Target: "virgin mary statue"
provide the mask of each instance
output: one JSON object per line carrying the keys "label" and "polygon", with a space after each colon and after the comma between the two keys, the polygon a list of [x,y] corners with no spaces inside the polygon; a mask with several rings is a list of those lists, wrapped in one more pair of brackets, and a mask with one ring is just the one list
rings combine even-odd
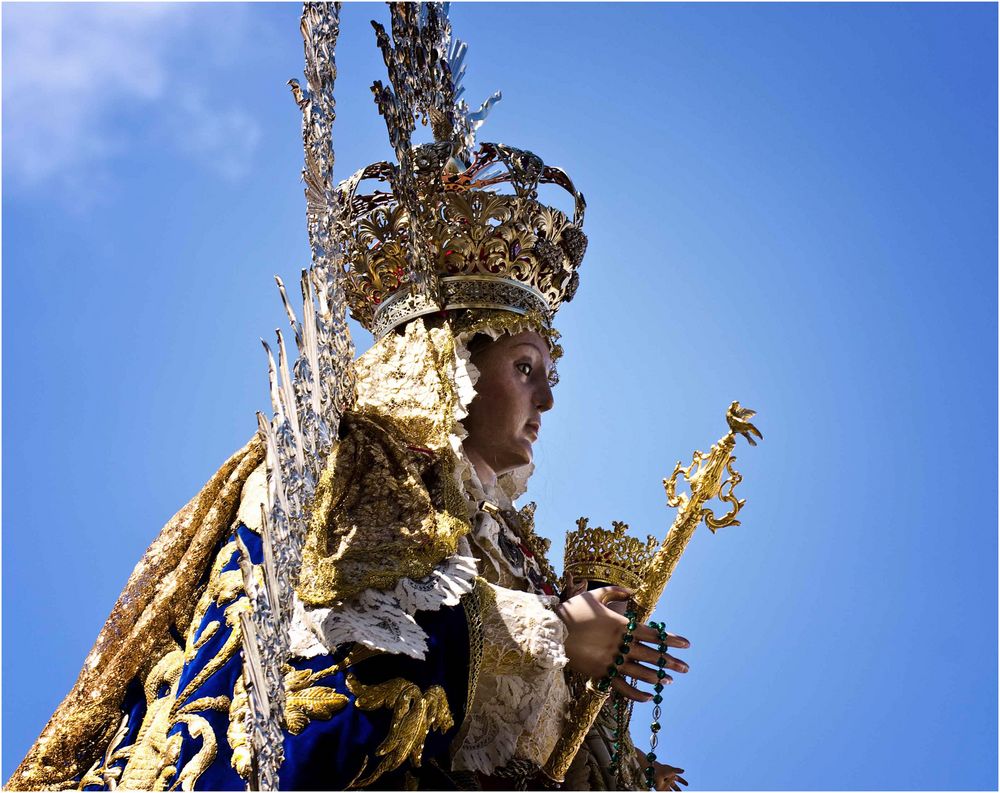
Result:
{"label": "virgin mary statue", "polygon": [[[683,672],[687,667],[665,651],[687,642],[621,614],[630,593],[612,575],[562,591],[533,525],[534,505],[516,507],[532,469],[532,446],[553,403],[554,365],[561,352],[551,321],[560,305],[573,298],[586,245],[583,198],[566,174],[527,150],[473,140],[490,102],[471,114],[458,87],[464,46],[452,40],[444,8],[393,3],[391,36],[375,25],[391,83],[372,86],[398,161],[372,164],[337,186],[332,180],[333,60],[338,24],[336,5],[307,4],[303,14],[307,87],[292,86],[303,115],[309,229],[315,260],[303,275],[301,321],[282,287],[299,357],[290,366],[282,338],[270,369],[274,414],[161,531],[133,572],[71,690],[9,781],[8,789],[161,790],[325,789],[523,789],[553,782],[540,774],[567,726],[567,708],[576,688],[601,679],[624,699],[650,699],[625,679],[661,685],[665,666]],[[648,758],[646,780],[628,735],[600,723],[578,751],[564,784],[575,789],[655,786],[678,789],[675,771]],[[355,361],[345,312],[374,333],[374,346]],[[568,214],[538,201],[539,185],[561,186],[573,207]],[[435,142],[413,146],[412,133],[418,120],[430,121]]]}

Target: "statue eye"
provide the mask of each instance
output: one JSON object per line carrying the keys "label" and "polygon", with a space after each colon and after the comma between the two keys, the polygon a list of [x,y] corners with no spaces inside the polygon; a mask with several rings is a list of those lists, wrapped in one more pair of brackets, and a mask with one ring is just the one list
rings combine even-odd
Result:
{"label": "statue eye", "polygon": [[515,365],[520,372],[526,376],[530,376],[532,371],[532,365],[526,362],[522,362]]}

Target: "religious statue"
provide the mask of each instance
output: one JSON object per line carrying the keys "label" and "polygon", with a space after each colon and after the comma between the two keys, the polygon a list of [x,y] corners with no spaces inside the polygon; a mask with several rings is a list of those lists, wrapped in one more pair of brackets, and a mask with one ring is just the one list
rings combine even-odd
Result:
{"label": "religious statue", "polygon": [[[562,352],[552,317],[576,292],[587,239],[582,229],[586,202],[566,173],[527,150],[474,140],[495,96],[473,113],[460,97],[465,46],[453,38],[444,6],[391,3],[391,32],[373,23],[390,81],[372,86],[396,156],[334,183],[332,136],[338,4],[308,4],[302,14],[307,86],[291,85],[303,117],[307,214],[313,261],[301,280],[301,313],[278,281],[298,355],[292,364],[279,332],[276,361],[268,347],[273,417],[258,416],[260,430],[164,528],[138,564],[70,692],[8,783],[9,789],[160,790],[315,789],[589,789],[680,788],[679,771],[634,748],[628,733],[628,702],[660,701],[665,678],[688,667],[669,652],[688,641],[647,620],[695,525],[732,525],[740,505],[731,455],[736,433],[756,434],[751,411],[731,405],[729,436],[669,479],[666,492],[681,512],[664,546],[629,538],[622,523],[610,532],[581,523],[567,541],[566,575],[559,578],[547,560],[548,543],[534,532],[534,505],[516,506],[532,469],[532,447],[552,402],[556,363]],[[375,337],[374,346],[356,359],[346,321],[347,311]],[[539,185],[560,186],[572,200],[571,216],[539,201]],[[733,506],[720,520],[702,505],[718,495]],[[417,121],[431,124],[434,143],[412,144]],[[680,474],[691,486],[690,496],[675,492]]]}

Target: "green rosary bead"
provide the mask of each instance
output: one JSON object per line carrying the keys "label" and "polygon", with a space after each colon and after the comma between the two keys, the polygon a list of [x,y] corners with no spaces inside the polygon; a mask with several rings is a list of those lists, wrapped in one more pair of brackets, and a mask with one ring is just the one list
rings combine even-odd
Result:
{"label": "green rosary bead", "polygon": [[613,666],[608,666],[607,677],[612,678],[617,677],[618,671],[617,667]]}
{"label": "green rosary bead", "polygon": [[661,727],[660,723],[655,721],[651,724],[651,731],[655,733],[659,731],[660,731]]}
{"label": "green rosary bead", "polygon": [[657,670],[657,678],[661,680],[667,676],[667,674],[662,668]]}
{"label": "green rosary bead", "polygon": [[630,644],[626,643],[620,644],[619,651],[623,654],[627,654],[630,652],[631,648]]}
{"label": "green rosary bead", "polygon": [[602,692],[607,692],[611,685],[611,681],[606,678],[600,680],[597,684],[597,689]]}
{"label": "green rosary bead", "polygon": [[660,694],[655,694],[652,700],[653,704],[661,704],[663,700],[662,696]]}
{"label": "green rosary bead", "polygon": [[[651,763],[656,760],[656,754],[652,751],[648,753],[647,752],[646,757],[647,761]],[[653,771],[652,767],[648,767],[647,771]]]}
{"label": "green rosary bead", "polygon": [[625,661],[625,659],[623,655],[620,654],[615,657],[614,661],[616,665],[617,666],[618,666],[622,665]]}

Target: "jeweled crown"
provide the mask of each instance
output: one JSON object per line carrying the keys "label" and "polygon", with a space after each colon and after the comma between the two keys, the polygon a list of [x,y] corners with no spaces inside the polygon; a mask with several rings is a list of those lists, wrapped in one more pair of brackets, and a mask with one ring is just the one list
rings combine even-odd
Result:
{"label": "jeweled crown", "polygon": [[660,547],[656,537],[648,536],[646,544],[627,534],[628,526],[624,523],[613,520],[613,530],[609,531],[599,527],[589,527],[588,518],[581,518],[577,521],[578,529],[567,534],[564,558],[564,572],[576,581],[583,579],[636,589],[644,579],[646,568]]}
{"label": "jeweled crown", "polygon": [[[390,88],[377,81],[372,88],[399,163],[379,162],[362,169],[339,186],[337,198],[344,237],[343,263],[346,297],[353,317],[377,338],[414,317],[458,308],[488,308],[541,316],[547,325],[561,303],[571,300],[578,286],[578,270],[588,243],[582,229],[586,201],[564,171],[547,164],[531,152],[495,143],[483,143],[475,150],[474,133],[500,95],[494,94],[473,114],[460,98],[465,45],[451,38],[447,16],[440,6],[392,3],[392,42],[382,26],[373,23],[389,74]],[[550,184],[560,186],[573,197],[572,217],[538,201],[538,187]],[[415,146],[410,141],[418,117],[430,122],[436,142]],[[382,183],[371,190],[361,191],[363,182]]]}

